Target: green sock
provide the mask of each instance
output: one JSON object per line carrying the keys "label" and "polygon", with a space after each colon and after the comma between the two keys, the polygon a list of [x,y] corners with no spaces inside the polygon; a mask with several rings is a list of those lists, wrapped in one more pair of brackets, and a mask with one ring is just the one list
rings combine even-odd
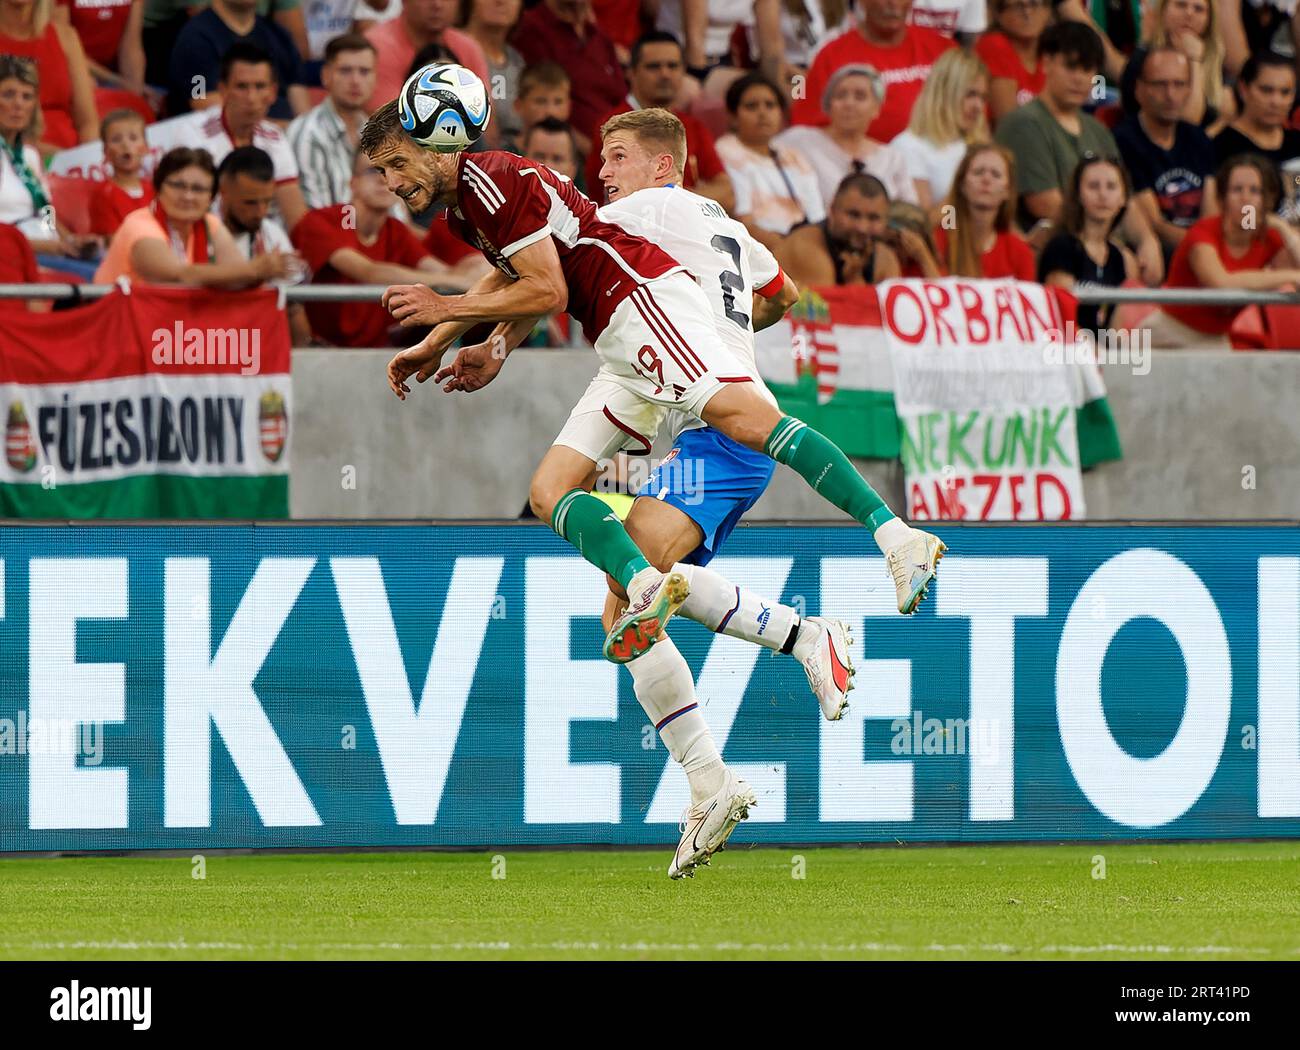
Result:
{"label": "green sock", "polygon": [[788,466],[806,480],[817,493],[873,531],[895,516],[879,495],[857,471],[839,447],[815,430],[793,417],[784,416],[766,441],[764,451],[773,459]]}
{"label": "green sock", "polygon": [[579,488],[566,493],[555,505],[551,522],[552,528],[563,538],[575,546],[585,559],[615,578],[625,588],[636,573],[651,566],[628,534],[623,524],[607,503]]}

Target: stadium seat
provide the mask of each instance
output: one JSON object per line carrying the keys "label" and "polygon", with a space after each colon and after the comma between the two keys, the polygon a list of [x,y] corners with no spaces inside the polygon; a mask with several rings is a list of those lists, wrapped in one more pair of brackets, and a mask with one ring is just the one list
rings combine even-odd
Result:
{"label": "stadium seat", "polygon": [[91,232],[89,207],[91,197],[96,187],[96,182],[90,179],[49,174],[47,177],[51,192],[51,200],[57,216],[72,233],[86,234]]}
{"label": "stadium seat", "polygon": [[125,108],[136,110],[148,124],[155,122],[157,116],[146,100],[141,96],[130,91],[101,87],[95,87],[94,99],[97,112],[100,118],[113,110]]}

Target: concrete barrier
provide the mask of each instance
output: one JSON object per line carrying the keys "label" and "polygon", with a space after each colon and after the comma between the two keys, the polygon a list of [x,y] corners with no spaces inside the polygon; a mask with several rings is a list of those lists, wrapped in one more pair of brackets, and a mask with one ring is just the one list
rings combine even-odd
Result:
{"label": "concrete barrier", "polygon": [[[446,395],[432,388],[416,388],[405,403],[399,403],[387,388],[385,369],[391,350],[295,350],[291,512],[295,518],[432,519],[516,518],[526,504],[529,477],[596,369],[595,355],[588,351],[518,351],[490,388],[471,395]],[[1153,351],[1149,374],[1136,375],[1121,365],[1105,368],[1110,401],[1121,433],[1126,458],[1084,474],[1088,517],[1097,520],[1300,519],[1300,354]],[[831,520],[837,515],[796,476],[780,468],[769,491],[750,513],[750,520]],[[898,462],[860,461],[858,466],[894,507],[902,507],[902,469]]]}

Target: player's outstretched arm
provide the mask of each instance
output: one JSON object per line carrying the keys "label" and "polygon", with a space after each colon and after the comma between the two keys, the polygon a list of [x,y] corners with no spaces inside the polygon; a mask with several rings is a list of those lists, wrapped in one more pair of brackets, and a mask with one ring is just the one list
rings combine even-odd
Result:
{"label": "player's outstretched arm", "polygon": [[504,361],[515,348],[522,343],[540,318],[500,323],[485,342],[462,348],[450,365],[440,369],[434,376],[435,382],[444,383],[443,392],[473,392],[482,388],[492,381],[504,366]]}

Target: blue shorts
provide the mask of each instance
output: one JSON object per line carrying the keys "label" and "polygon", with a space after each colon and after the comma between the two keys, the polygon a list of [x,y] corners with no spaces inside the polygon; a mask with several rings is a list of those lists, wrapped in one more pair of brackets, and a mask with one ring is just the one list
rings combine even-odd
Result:
{"label": "blue shorts", "polygon": [[745,512],[757,502],[769,483],[777,464],[767,455],[749,449],[710,427],[683,431],[672,449],[655,469],[636,496],[657,499],[678,508],[700,527],[704,535],[703,543],[682,560],[688,564],[705,565],[717,552]]}

